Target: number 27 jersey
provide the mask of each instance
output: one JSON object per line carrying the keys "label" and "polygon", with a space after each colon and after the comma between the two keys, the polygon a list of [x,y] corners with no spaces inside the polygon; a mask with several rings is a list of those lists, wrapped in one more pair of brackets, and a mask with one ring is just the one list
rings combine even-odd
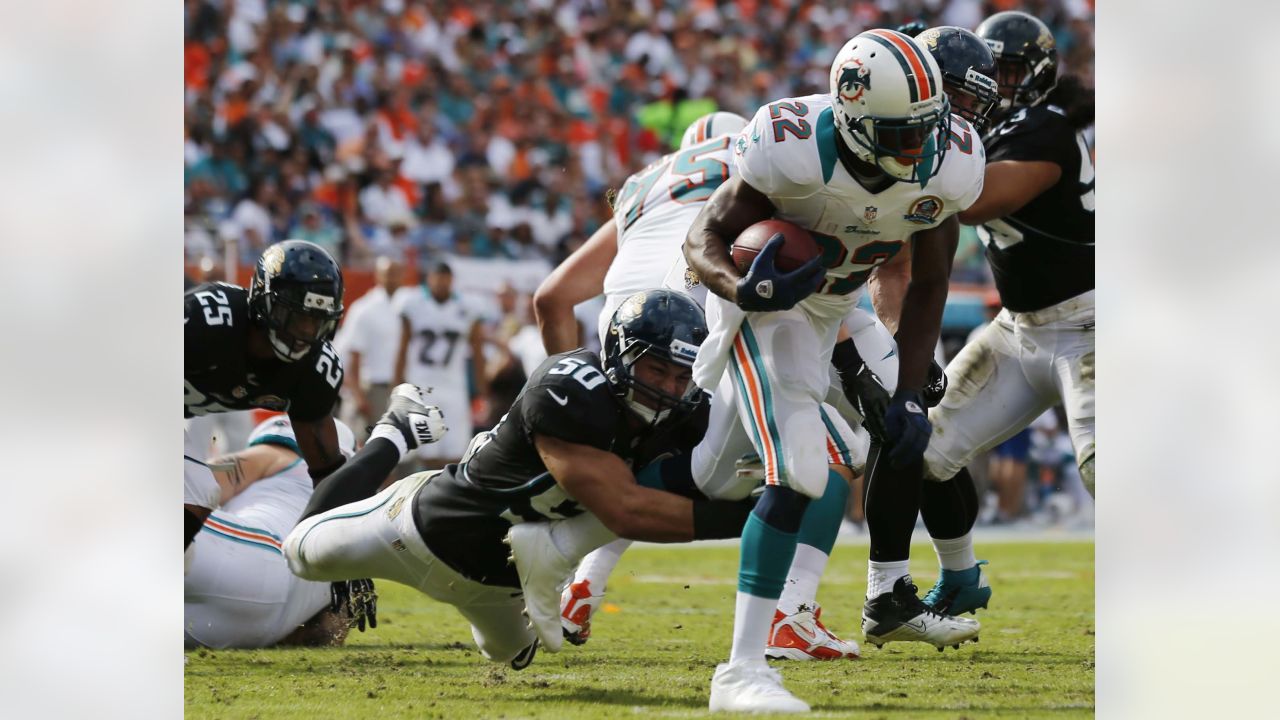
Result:
{"label": "number 27 jersey", "polygon": [[401,290],[393,301],[397,313],[408,321],[410,336],[406,354],[406,381],[441,392],[467,392],[466,363],[469,354],[469,333],[477,317],[456,293],[443,302],[437,301],[423,285]]}

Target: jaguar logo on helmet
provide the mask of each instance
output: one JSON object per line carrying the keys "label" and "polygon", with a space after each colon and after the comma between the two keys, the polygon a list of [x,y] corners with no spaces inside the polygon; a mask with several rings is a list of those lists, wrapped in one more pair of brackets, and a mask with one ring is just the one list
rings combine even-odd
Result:
{"label": "jaguar logo on helmet", "polygon": [[1045,50],[1051,50],[1055,49],[1056,44],[1052,33],[1047,30],[1043,30],[1038,36],[1036,42],[1037,46]]}
{"label": "jaguar logo on helmet", "polygon": [[931,50],[937,49],[940,32],[938,28],[931,28],[916,36],[916,40],[922,42]]}
{"label": "jaguar logo on helmet", "polygon": [[282,269],[285,256],[283,248],[278,245],[273,245],[264,252],[262,257],[262,261],[264,269],[269,277],[279,274]]}
{"label": "jaguar logo on helmet", "polygon": [[686,268],[684,274],[684,284],[686,291],[700,285],[700,276],[691,268]]}
{"label": "jaguar logo on helmet", "polygon": [[619,311],[619,319],[623,320],[627,320],[638,317],[642,314],[647,294],[643,292],[635,294],[628,298]]}
{"label": "jaguar logo on helmet", "polygon": [[919,224],[931,224],[935,222],[942,212],[943,204],[939,197],[934,196],[925,196],[916,200],[910,207],[909,212],[903,216],[907,221]]}
{"label": "jaguar logo on helmet", "polygon": [[851,102],[857,101],[862,98],[864,91],[871,89],[869,68],[864,67],[861,61],[855,58],[841,68],[838,81],[838,87],[841,99]]}

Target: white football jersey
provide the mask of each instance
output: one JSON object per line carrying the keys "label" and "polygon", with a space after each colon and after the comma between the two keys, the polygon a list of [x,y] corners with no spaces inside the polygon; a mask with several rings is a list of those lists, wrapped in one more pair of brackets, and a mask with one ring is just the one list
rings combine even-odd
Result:
{"label": "white football jersey", "polygon": [[939,171],[922,190],[918,184],[898,182],[875,194],[865,189],[847,171],[837,157],[838,135],[829,94],[780,99],[761,108],[733,142],[736,170],[746,182],[770,198],[778,210],[776,216],[809,230],[823,249],[828,273],[820,290],[804,301],[810,310],[825,315],[845,315],[872,270],[904,248],[912,233],[934,227],[951,215],[969,207],[982,192],[986,153],[978,134],[962,119],[953,115],[950,142]]}
{"label": "white football jersey", "polygon": [[478,315],[455,293],[444,302],[437,302],[424,285],[409,292],[398,293],[398,314],[408,320],[410,333],[405,369],[405,381],[421,386],[465,393],[467,389],[467,376],[466,363],[470,356],[469,340],[471,329]]}
{"label": "white football jersey", "polygon": [[[602,340],[610,318],[622,300],[636,292],[664,286],[689,293],[702,305],[706,292],[690,273],[686,278],[682,247],[689,227],[713,192],[735,172],[731,152],[732,135],[720,135],[665,156],[627,179],[616,200],[614,218],[617,226],[618,250],[603,283],[607,302],[599,318],[599,329]],[[679,277],[677,282],[664,282],[671,277]]]}

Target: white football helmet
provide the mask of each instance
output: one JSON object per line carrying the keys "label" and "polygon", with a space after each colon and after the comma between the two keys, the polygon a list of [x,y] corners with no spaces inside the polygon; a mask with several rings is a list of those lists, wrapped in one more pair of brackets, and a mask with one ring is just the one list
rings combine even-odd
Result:
{"label": "white football helmet", "polygon": [[838,53],[830,70],[830,89],[837,128],[847,147],[860,159],[876,165],[897,181],[918,183],[922,188],[939,170],[947,148],[950,125],[950,105],[944,90],[941,69],[929,52],[909,36],[888,29],[874,29],[863,32],[847,42]]}
{"label": "white football helmet", "polygon": [[[262,444],[274,444],[289,448],[300,455],[301,451],[297,444],[295,433],[288,415],[280,414],[269,418],[256,426],[250,434],[247,446]],[[334,417],[334,422],[337,430],[339,449],[349,459],[356,451],[356,439],[352,430],[343,422]]]}
{"label": "white football helmet", "polygon": [[719,111],[707,114],[698,118],[684,131],[679,148],[684,149],[717,136],[727,134],[735,134],[741,131],[748,123],[747,119],[735,113]]}

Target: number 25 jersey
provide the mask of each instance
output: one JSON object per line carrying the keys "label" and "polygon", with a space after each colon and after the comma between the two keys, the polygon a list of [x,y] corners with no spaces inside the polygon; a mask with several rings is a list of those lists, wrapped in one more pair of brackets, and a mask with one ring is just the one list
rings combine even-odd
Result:
{"label": "number 25 jersey", "polygon": [[184,299],[184,417],[258,408],[287,412],[293,420],[305,422],[321,419],[333,409],[343,378],[343,368],[332,346],[326,341],[302,359],[285,363],[274,357],[256,358],[249,355],[249,332],[248,291],[242,287],[220,282],[199,285],[186,292]]}

